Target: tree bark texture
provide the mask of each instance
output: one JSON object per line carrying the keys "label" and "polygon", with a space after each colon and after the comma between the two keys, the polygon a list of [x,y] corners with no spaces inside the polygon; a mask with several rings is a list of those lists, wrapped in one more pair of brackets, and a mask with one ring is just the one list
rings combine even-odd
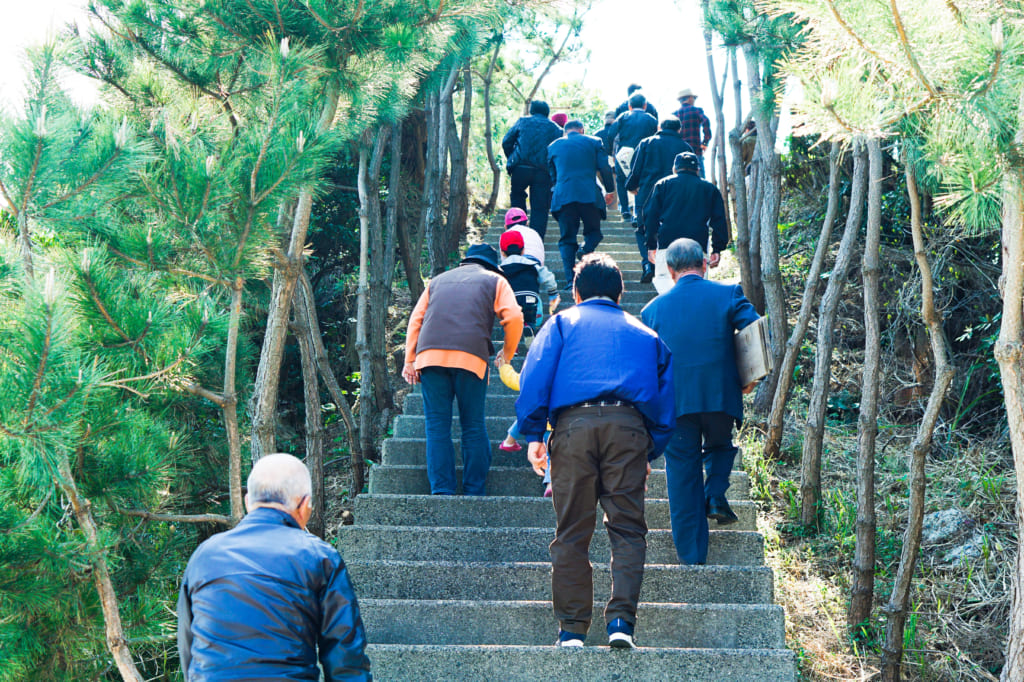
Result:
{"label": "tree bark texture", "polygon": [[[1018,538],[1024,538],[1024,173],[1018,166],[1008,171],[1004,179],[1002,229],[1002,274],[1000,283],[1003,302],[999,336],[995,346],[995,356],[999,364],[1017,481],[1017,508]],[[1018,547],[1014,576],[1006,659],[1001,679],[1007,682],[1024,678],[1024,548]],[[1018,121],[1017,145],[1024,144],[1024,121]],[[1019,115],[1024,119],[1024,95],[1018,105]]]}
{"label": "tree bark texture", "polygon": [[453,117],[447,120],[448,130],[447,137],[449,148],[449,157],[451,161],[451,171],[449,179],[449,205],[446,232],[447,242],[445,252],[448,255],[458,251],[459,242],[466,233],[469,213],[469,200],[467,183],[472,99],[472,78],[468,61],[462,69],[463,97],[463,108],[458,128]]}
{"label": "tree bark texture", "polygon": [[[420,267],[425,230],[424,215],[426,211],[426,157],[423,151],[428,135],[426,110],[412,110],[401,124],[403,145],[401,166],[407,181],[406,191],[402,192],[399,200],[401,215],[410,217],[398,221],[397,240],[412,300],[418,300],[424,289],[424,283],[420,271]],[[408,210],[407,205],[413,202],[417,203],[415,211]],[[413,184],[419,192],[407,186]],[[411,219],[414,212],[416,219]]]}
{"label": "tree bark texture", "polygon": [[[735,248],[740,271],[741,285],[747,298],[753,303],[756,299],[753,283],[753,276],[751,271],[749,219],[745,170],[742,160],[739,128],[730,132],[729,141],[732,158],[730,179],[731,183],[735,216]],[[763,298],[760,302],[759,313],[763,313]]]}
{"label": "tree bark texture", "polygon": [[[705,21],[703,31],[706,53],[706,59],[716,125],[712,145],[711,155],[712,167],[708,169],[708,174],[721,191],[724,200],[726,221],[731,233],[728,185],[728,175],[725,154],[725,128],[723,108],[723,100],[724,88],[728,72],[728,61],[724,67],[722,87],[718,85],[713,55],[712,38],[712,31],[709,23]],[[705,17],[708,12],[708,0],[701,0]]]}
{"label": "tree bark texture", "polygon": [[[359,431],[360,435],[360,449],[365,455],[375,450],[375,425],[377,414],[374,393],[375,382],[381,380],[376,377],[371,347],[370,290],[371,243],[379,240],[382,227],[379,193],[379,179],[389,132],[388,127],[375,131],[368,129],[363,132],[359,146],[358,188],[359,195],[360,241],[359,276],[357,294],[357,316],[356,345],[360,366]],[[375,310],[373,315],[379,317],[381,313]]]}
{"label": "tree bark texture", "polygon": [[866,149],[862,140],[855,137],[853,151],[853,174],[849,209],[840,247],[826,289],[819,306],[814,373],[805,426],[801,465],[800,497],[801,501],[801,523],[808,527],[816,525],[821,491],[821,459],[831,372],[835,319],[863,217],[867,179]]}
{"label": "tree bark texture", "polygon": [[[911,214],[911,226],[915,258],[921,277],[922,287],[921,318],[927,327],[935,366],[934,380],[925,411],[910,449],[908,517],[897,571],[892,593],[886,608],[886,629],[881,662],[883,680],[899,681],[902,656],[905,624],[911,598],[912,582],[920,547],[925,506],[926,477],[925,472],[926,458],[931,449],[934,430],[941,408],[955,372],[950,360],[949,346],[942,323],[942,313],[935,307],[933,291],[934,281],[923,234],[921,205],[914,168],[908,165],[905,170]],[[1009,658],[1004,671],[1004,679],[1019,679],[1015,677],[1005,678],[1006,671],[1009,667]]]}
{"label": "tree bark texture", "polygon": [[[793,374],[798,356],[812,316],[814,299],[819,288],[822,272],[831,240],[832,231],[837,215],[840,202],[840,150],[838,142],[832,142],[829,158],[829,182],[827,208],[821,231],[808,275],[797,320],[787,342],[783,363],[777,368],[778,379],[772,404],[764,446],[764,455],[769,458],[776,458],[780,453],[784,427],[785,410],[794,378]],[[738,139],[734,149],[734,155],[739,153]]]}
{"label": "tree bark texture", "polygon": [[325,433],[316,364],[309,331],[305,326],[306,322],[299,301],[303,297],[298,294],[294,308],[294,333],[299,346],[304,390],[305,424],[305,463],[310,472],[312,483],[312,512],[308,525],[308,530],[322,539],[325,537],[325,508],[326,504],[324,458]]}
{"label": "tree bark texture", "polygon": [[231,298],[228,333],[226,343],[222,409],[229,448],[228,477],[231,511],[231,515],[236,523],[241,520],[244,514],[241,480],[241,439],[237,413],[238,395],[236,382],[237,368],[237,351],[240,328],[243,290],[243,281],[239,278],[234,282],[231,292]]}
{"label": "tree bark texture", "polygon": [[761,220],[762,176],[764,172],[764,164],[758,149],[754,154],[747,186],[748,223],[750,270],[751,274],[752,288],[754,296],[751,301],[758,313],[764,315],[766,310],[765,291],[761,268]]}
{"label": "tree bark texture", "polygon": [[[276,417],[281,365],[295,287],[304,267],[304,252],[312,205],[312,193],[305,189],[299,193],[286,252],[281,263],[275,270],[264,338],[253,393],[249,405],[252,421],[251,455],[254,462],[263,456],[276,451]],[[318,133],[327,132],[333,124],[339,100],[339,83],[330,81],[318,125]]]}
{"label": "tree bark texture", "polygon": [[135,666],[120,617],[118,600],[106,562],[106,552],[100,543],[98,530],[89,500],[80,495],[72,471],[69,461],[66,454],[58,459],[59,476],[57,483],[71,504],[78,524],[84,534],[94,583],[99,596],[104,617],[105,627],[106,643],[122,678],[126,682],[142,682],[142,677]]}
{"label": "tree bark texture", "polygon": [[855,527],[855,546],[850,604],[847,616],[848,625],[855,626],[868,620],[872,610],[874,591],[876,521],[875,500],[875,468],[881,340],[879,316],[880,239],[883,164],[881,147],[878,138],[870,138],[867,142],[869,166],[867,217],[862,271],[865,336],[865,354],[862,371],[862,386],[858,424],[857,485],[857,507]]}
{"label": "tree bark texture", "polygon": [[[752,105],[756,112],[757,140],[758,152],[762,160],[760,183],[762,195],[760,205],[760,266],[765,295],[765,309],[769,319],[774,366],[779,367],[782,363],[788,324],[785,295],[779,263],[778,219],[781,202],[781,160],[774,148],[777,116],[775,103],[764,100],[761,76],[757,67],[758,55],[754,46],[748,42],[744,47],[748,69],[748,88]],[[774,371],[763,380],[754,401],[753,410],[759,414],[767,413],[773,396],[778,374]]]}
{"label": "tree bark texture", "polygon": [[502,174],[502,169],[495,156],[493,139],[494,135],[491,108],[490,93],[493,80],[493,76],[501,49],[503,45],[503,40],[499,39],[492,53],[486,74],[482,80],[483,85],[484,133],[485,148],[489,167],[492,173],[491,191],[483,211],[486,216],[495,211],[500,190]]}
{"label": "tree bark texture", "polygon": [[316,312],[312,286],[308,276],[303,271],[296,294],[296,316],[303,321],[301,325],[308,335],[317,369],[344,423],[350,455],[354,494],[358,494],[362,490],[364,483],[363,457],[359,444],[358,431],[353,414],[334,373],[330,366],[321,336],[318,332],[320,328]]}

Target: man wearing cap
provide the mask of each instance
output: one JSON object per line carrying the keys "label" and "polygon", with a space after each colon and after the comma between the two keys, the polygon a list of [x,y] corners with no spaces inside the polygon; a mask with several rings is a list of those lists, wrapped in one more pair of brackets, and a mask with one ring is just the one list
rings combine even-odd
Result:
{"label": "man wearing cap", "polygon": [[730,239],[722,195],[714,185],[698,177],[698,157],[689,151],[676,156],[673,166],[675,174],[662,179],[656,183],[644,208],[645,224],[649,260],[655,263],[655,274],[653,282],[660,295],[672,288],[673,281],[667,268],[664,249],[675,240],[684,237],[694,240],[706,250],[711,232],[711,252],[708,260],[710,267],[717,267],[721,251],[727,247]]}
{"label": "man wearing cap", "polygon": [[703,153],[712,139],[710,121],[701,108],[695,106],[696,95],[688,88],[678,92],[677,98],[681,105],[673,114],[680,119],[682,139],[690,145],[697,156],[698,161],[699,177],[705,178],[705,171]]}
{"label": "man wearing cap", "polygon": [[529,116],[519,118],[502,139],[502,147],[506,157],[506,169],[510,176],[510,202],[512,206],[526,210],[528,194],[530,204],[530,226],[543,238],[546,233],[548,216],[551,200],[552,179],[548,173],[546,152],[549,144],[563,135],[563,130],[549,118],[550,109],[545,101],[535,100],[530,103]]}
{"label": "man wearing cap", "polygon": [[451,438],[452,402],[457,399],[462,432],[463,492],[467,495],[484,495],[491,454],[485,423],[485,401],[489,357],[494,351],[491,341],[491,331],[496,317],[502,323],[505,344],[494,360],[497,367],[512,360],[523,330],[523,315],[510,285],[500,271],[496,249],[486,243],[471,246],[459,266],[433,278],[428,284],[412,312],[408,327],[403,378],[410,384],[421,383],[425,414],[427,470],[431,494],[456,495],[456,474],[454,448]]}
{"label": "man wearing cap", "polygon": [[680,136],[680,121],[675,118],[667,118],[662,121],[658,132],[640,142],[635,151],[631,165],[631,170],[626,182],[626,189],[635,194],[636,215],[634,219],[635,235],[642,262],[642,273],[640,281],[644,283],[651,282],[654,276],[654,264],[648,258],[645,229],[644,206],[657,182],[663,178],[672,174],[674,159],[679,153],[695,151]]}
{"label": "man wearing cap", "polygon": [[[551,209],[552,215],[558,220],[560,231],[559,249],[566,279],[566,289],[570,288],[578,250],[584,255],[593,251],[601,241],[600,221],[607,216],[606,203],[595,177],[599,175],[606,195],[612,193],[613,181],[603,144],[599,138],[584,134],[583,124],[575,119],[566,123],[566,136],[552,142],[548,149],[549,172],[554,184]],[[576,239],[582,220],[584,241],[581,251]]]}
{"label": "man wearing cap", "polygon": [[532,341],[532,336],[539,327],[543,318],[543,310],[540,305],[540,292],[542,288],[546,292],[549,302],[549,311],[553,312],[560,302],[556,280],[550,270],[538,262],[535,258],[524,253],[524,242],[522,234],[515,230],[507,230],[500,236],[499,245],[502,257],[500,267],[513,290],[515,297],[523,312],[524,318],[524,330],[529,334],[528,341]]}
{"label": "man wearing cap", "polygon": [[536,258],[542,266],[545,262],[545,249],[542,237],[534,230],[528,226],[528,216],[524,210],[517,208],[510,208],[505,215],[504,222],[506,231],[517,231],[522,235],[524,243],[523,254]]}
{"label": "man wearing cap", "polygon": [[610,132],[615,140],[615,175],[620,211],[624,220],[631,220],[632,216],[628,193],[626,189],[626,180],[633,154],[640,141],[656,133],[658,126],[657,119],[645,111],[646,98],[638,92],[630,97],[628,111],[618,116]]}
{"label": "man wearing cap", "polygon": [[[600,502],[611,548],[611,594],[604,613],[610,646],[632,648],[645,559],[647,528],[644,515],[644,486],[650,462],[660,455],[672,434],[675,412],[671,353],[656,334],[618,306],[623,287],[620,269],[608,254],[589,254],[576,267],[573,295],[576,305],[555,315],[541,330],[524,362],[516,408],[519,430],[529,443],[528,460],[541,473],[548,447],[556,522],[555,539],[551,544],[553,609],[560,626],[557,646],[582,647],[592,619],[593,591],[588,550],[595,527],[595,509]],[[542,438],[549,422],[553,428],[547,449]]]}

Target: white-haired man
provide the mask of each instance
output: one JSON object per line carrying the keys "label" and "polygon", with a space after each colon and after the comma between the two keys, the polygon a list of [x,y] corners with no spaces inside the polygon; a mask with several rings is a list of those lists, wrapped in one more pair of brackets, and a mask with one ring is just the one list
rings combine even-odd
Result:
{"label": "white-haired man", "polygon": [[[370,662],[365,653],[366,638],[355,595],[343,561],[335,549],[304,529],[312,513],[311,480],[307,467],[292,455],[277,453],[258,459],[249,477],[246,503],[248,515],[232,530],[212,536],[195,550],[185,570],[178,602],[178,642],[182,669],[187,682],[238,680],[371,680]],[[318,659],[324,673],[321,679],[317,664]]]}

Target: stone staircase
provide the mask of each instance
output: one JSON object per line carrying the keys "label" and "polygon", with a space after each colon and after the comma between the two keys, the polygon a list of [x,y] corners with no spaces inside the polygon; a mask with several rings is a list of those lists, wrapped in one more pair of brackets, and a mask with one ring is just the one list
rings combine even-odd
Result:
{"label": "stone staircase", "polygon": [[[404,414],[396,418],[393,436],[384,442],[382,463],[370,471],[369,493],[355,499],[355,524],[341,529],[339,547],[353,577],[369,641],[368,651],[376,680],[795,680],[795,656],[785,648],[783,609],[773,603],[773,572],[764,565],[763,538],[756,531],[756,507],[748,499],[749,483],[746,473],[734,471],[728,495],[740,522],[718,531],[712,521],[708,566],[679,566],[671,538],[663,457],[655,461],[647,492],[648,552],[636,632],[638,650],[609,650],[602,613],[610,588],[608,543],[600,512],[591,550],[596,605],[590,635],[583,649],[565,650],[553,647],[558,628],[551,609],[549,544],[553,538],[554,514],[550,499],[542,498],[543,486],[526,461],[525,452],[505,453],[497,447],[514,418],[515,395],[491,372],[487,400],[487,428],[493,455],[486,497],[430,496],[426,473],[423,404],[418,388],[405,399]],[[615,212],[601,225],[605,237],[597,251],[609,253],[624,271],[623,308],[636,315],[655,294],[652,285],[639,283],[639,259],[631,227]],[[557,249],[558,227],[552,220],[548,227],[546,263],[564,285]],[[496,246],[502,228],[495,225],[485,237]],[[452,430],[458,456],[460,430],[457,417]],[[522,348],[514,363],[519,369],[524,353]]]}

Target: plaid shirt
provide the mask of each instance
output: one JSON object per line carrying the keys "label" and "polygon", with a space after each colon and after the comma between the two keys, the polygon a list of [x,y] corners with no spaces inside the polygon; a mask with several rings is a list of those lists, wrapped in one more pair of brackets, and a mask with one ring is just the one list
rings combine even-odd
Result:
{"label": "plaid shirt", "polygon": [[[701,108],[684,104],[674,114],[681,121],[681,136],[694,150],[698,156],[702,156],[703,151],[702,147],[708,145],[712,139],[710,121]],[[703,131],[703,141],[701,133]]]}

